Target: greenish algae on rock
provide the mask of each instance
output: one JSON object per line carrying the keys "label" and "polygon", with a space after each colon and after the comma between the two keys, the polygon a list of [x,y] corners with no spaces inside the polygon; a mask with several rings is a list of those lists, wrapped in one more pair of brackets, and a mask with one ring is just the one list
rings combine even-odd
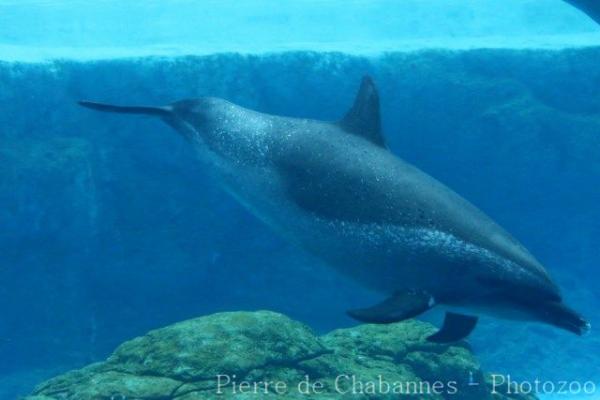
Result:
{"label": "greenish algae on rock", "polygon": [[183,400],[284,398],[289,399],[395,399],[404,397],[414,399],[468,399],[476,400],[529,399],[525,396],[492,394],[489,382],[465,342],[450,346],[430,343],[424,339],[435,330],[431,325],[414,320],[388,325],[365,325],[334,331],[322,337],[315,336],[309,328],[280,314],[266,311],[221,313],[178,323],[149,333],[122,344],[106,361],[64,374],[39,385],[26,400]]}

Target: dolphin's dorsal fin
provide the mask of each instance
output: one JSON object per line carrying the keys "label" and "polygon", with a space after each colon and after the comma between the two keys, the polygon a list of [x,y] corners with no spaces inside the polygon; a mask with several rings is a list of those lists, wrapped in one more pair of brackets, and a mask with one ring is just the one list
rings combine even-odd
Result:
{"label": "dolphin's dorsal fin", "polygon": [[385,148],[385,142],[381,131],[380,108],[378,92],[372,80],[369,76],[365,76],[362,80],[360,88],[352,107],[338,124],[349,133],[363,137],[377,145]]}

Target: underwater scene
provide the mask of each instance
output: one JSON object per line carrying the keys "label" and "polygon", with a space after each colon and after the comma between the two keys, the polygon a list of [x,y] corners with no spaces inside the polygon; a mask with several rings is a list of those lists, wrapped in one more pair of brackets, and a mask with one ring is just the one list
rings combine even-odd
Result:
{"label": "underwater scene", "polygon": [[394,399],[466,399],[471,400],[600,399],[600,35],[600,0],[561,0],[0,0],[0,400]]}

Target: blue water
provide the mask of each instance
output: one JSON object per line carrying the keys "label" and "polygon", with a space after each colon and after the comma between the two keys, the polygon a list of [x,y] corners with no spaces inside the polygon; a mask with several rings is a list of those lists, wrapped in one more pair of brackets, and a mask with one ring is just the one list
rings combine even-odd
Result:
{"label": "blue water", "polygon": [[[384,130],[392,151],[453,188],[503,225],[539,258],[562,288],[566,299],[598,327],[600,231],[600,29],[583,14],[558,0],[410,0],[360,1],[242,1],[103,2],[65,1],[0,1],[0,283],[0,399],[11,399],[49,376],[105,358],[118,344],[153,328],[200,315],[226,310],[274,309],[306,323],[321,332],[354,324],[343,312],[375,303],[380,298],[330,270],[323,263],[284,242],[211,182],[189,146],[169,128],[151,119],[96,115],[76,107],[75,100],[85,98],[117,102],[160,104],[183,98],[211,95],[268,113],[328,120],[338,119],[350,105],[362,74],[371,74],[380,89]],[[508,373],[521,379],[600,381],[600,336],[597,329],[584,339],[538,325],[484,319],[469,341],[487,369]]]}

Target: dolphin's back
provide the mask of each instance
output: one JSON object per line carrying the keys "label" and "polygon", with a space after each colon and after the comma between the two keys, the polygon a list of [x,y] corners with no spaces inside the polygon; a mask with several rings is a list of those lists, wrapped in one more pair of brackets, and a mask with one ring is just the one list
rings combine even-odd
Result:
{"label": "dolphin's back", "polygon": [[282,139],[281,152],[275,161],[285,176],[287,194],[300,208],[324,219],[363,224],[383,224],[425,229],[442,232],[495,253],[522,266],[554,287],[544,268],[521,244],[490,218],[469,202],[441,183],[420,170],[398,158],[386,149],[354,135],[349,135],[336,125],[313,121],[319,128],[304,129]]}

